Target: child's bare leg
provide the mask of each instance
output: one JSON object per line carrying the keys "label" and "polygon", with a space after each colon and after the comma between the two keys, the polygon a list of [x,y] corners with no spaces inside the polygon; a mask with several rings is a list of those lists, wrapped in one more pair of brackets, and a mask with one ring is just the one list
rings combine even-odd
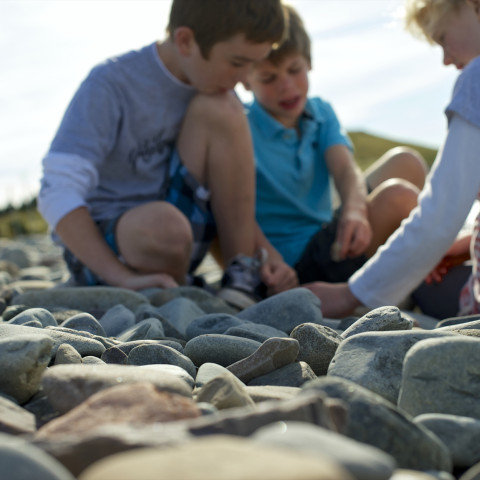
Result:
{"label": "child's bare leg", "polygon": [[373,190],[386,180],[393,178],[398,178],[406,180],[410,182],[421,190],[423,188],[428,168],[427,164],[423,158],[417,151],[407,147],[397,147],[388,151],[365,171],[364,175],[370,188]]}
{"label": "child's bare leg", "polygon": [[417,204],[419,189],[407,181],[396,179],[392,179],[384,182],[371,193],[368,198],[368,210],[369,220],[372,227],[373,235],[370,245],[365,253],[369,258],[373,255],[379,246],[383,244],[388,238],[399,226],[402,220],[408,216],[410,212]]}
{"label": "child's bare leg", "polygon": [[179,155],[183,164],[198,182],[210,190],[212,211],[216,221],[218,233],[223,259],[226,265],[239,252],[251,257],[254,253],[254,236],[255,218],[254,213],[255,191],[255,171],[253,159],[253,151],[248,124],[241,104],[233,94],[229,94],[209,96],[199,95],[192,100],[186,115],[177,144]]}
{"label": "child's bare leg", "polygon": [[141,273],[166,273],[172,276],[178,284],[184,284],[190,261],[191,250],[193,241],[191,227],[186,217],[175,207],[169,203],[157,201],[145,204],[128,211],[120,217],[116,229],[116,236],[117,244],[121,254],[128,266]]}

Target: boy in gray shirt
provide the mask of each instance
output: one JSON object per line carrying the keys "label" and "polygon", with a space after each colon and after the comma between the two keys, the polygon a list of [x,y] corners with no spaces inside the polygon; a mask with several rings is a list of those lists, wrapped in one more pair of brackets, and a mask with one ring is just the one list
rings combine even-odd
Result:
{"label": "boy in gray shirt", "polygon": [[[254,220],[254,169],[251,142],[243,108],[232,90],[238,81],[242,81],[251,65],[265,57],[275,43],[281,41],[284,31],[284,13],[280,0],[238,0],[232,3],[221,0],[173,0],[166,40],[109,60],[93,69],[77,91],[68,108],[43,163],[44,171],[38,206],[56,236],[65,248],[65,257],[76,284],[89,285],[107,284],[136,290],[151,287],[170,287],[185,283],[187,273],[193,273],[207,251],[213,237],[218,234],[223,260],[227,266],[221,296],[242,308],[252,303],[261,279],[271,294],[295,286],[297,277],[265,240]],[[269,258],[262,264],[254,254],[261,249],[268,250]]]}

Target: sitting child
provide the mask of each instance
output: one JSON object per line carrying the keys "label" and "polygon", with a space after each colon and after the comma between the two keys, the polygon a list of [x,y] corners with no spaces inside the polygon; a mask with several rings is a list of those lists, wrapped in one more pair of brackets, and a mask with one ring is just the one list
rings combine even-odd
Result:
{"label": "sitting child", "polygon": [[[289,5],[289,37],[264,60],[254,65],[247,78],[246,88],[253,92],[255,101],[249,106],[248,117],[253,139],[257,173],[256,202],[256,218],[264,234],[288,264],[296,269],[300,284],[317,280],[336,282],[344,281],[367,261],[386,240],[416,204],[419,190],[423,187],[427,169],[426,163],[418,153],[410,149],[398,147],[388,152],[362,175],[353,157],[351,143],[340,124],[330,104],[320,98],[308,98],[308,73],[311,68],[310,39],[297,12]],[[332,179],[341,202],[340,209],[334,210],[331,185]]]}
{"label": "sitting child", "polygon": [[[479,168],[480,134],[480,0],[407,0],[407,25],[415,32],[420,32],[429,42],[438,44],[443,49],[445,65],[454,65],[462,72],[456,82],[452,99],[446,110],[448,130],[444,144],[440,150],[424,188],[419,197],[419,203],[408,218],[382,248],[359,270],[347,282],[334,285],[318,282],[307,285],[322,301],[323,314],[330,317],[341,317],[351,314],[357,306],[362,304],[370,308],[397,304],[425,278],[446,269],[440,260],[453,256],[463,258],[465,237],[458,235],[480,191],[480,172]],[[471,246],[473,265],[472,273],[457,301],[457,314],[464,315],[478,313],[480,309],[480,216],[476,221]]]}

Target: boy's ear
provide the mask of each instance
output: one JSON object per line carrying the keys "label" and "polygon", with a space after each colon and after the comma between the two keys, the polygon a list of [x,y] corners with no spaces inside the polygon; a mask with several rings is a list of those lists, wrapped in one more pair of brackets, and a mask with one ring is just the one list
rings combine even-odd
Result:
{"label": "boy's ear", "polygon": [[174,38],[174,42],[178,49],[181,54],[187,56],[190,54],[195,42],[195,37],[193,31],[188,27],[182,26],[175,29],[173,37]]}

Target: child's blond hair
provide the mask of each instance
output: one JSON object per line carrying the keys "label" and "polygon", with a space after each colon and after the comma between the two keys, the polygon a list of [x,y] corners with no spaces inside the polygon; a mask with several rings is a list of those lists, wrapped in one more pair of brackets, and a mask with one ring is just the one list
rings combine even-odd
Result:
{"label": "child's blond hair", "polygon": [[170,13],[169,23],[167,27],[167,32],[171,39],[175,29],[183,26],[188,27],[194,32],[195,38],[203,57],[207,59],[214,44],[227,40],[237,34],[243,33],[246,40],[252,43],[263,43],[268,42],[273,45],[282,42],[286,32],[286,16],[281,0],[173,0]]}
{"label": "child's blond hair", "polygon": [[446,16],[459,10],[466,0],[406,0],[405,9],[405,24],[407,29],[413,34],[417,36],[423,37],[430,43],[435,43],[434,37],[440,23]]}
{"label": "child's blond hair", "polygon": [[276,65],[280,64],[287,56],[294,54],[300,54],[311,64],[311,40],[305,29],[303,21],[295,9],[290,5],[285,5],[285,10],[287,14],[288,20],[287,35],[282,43],[276,49],[272,50],[267,58],[267,60]]}

